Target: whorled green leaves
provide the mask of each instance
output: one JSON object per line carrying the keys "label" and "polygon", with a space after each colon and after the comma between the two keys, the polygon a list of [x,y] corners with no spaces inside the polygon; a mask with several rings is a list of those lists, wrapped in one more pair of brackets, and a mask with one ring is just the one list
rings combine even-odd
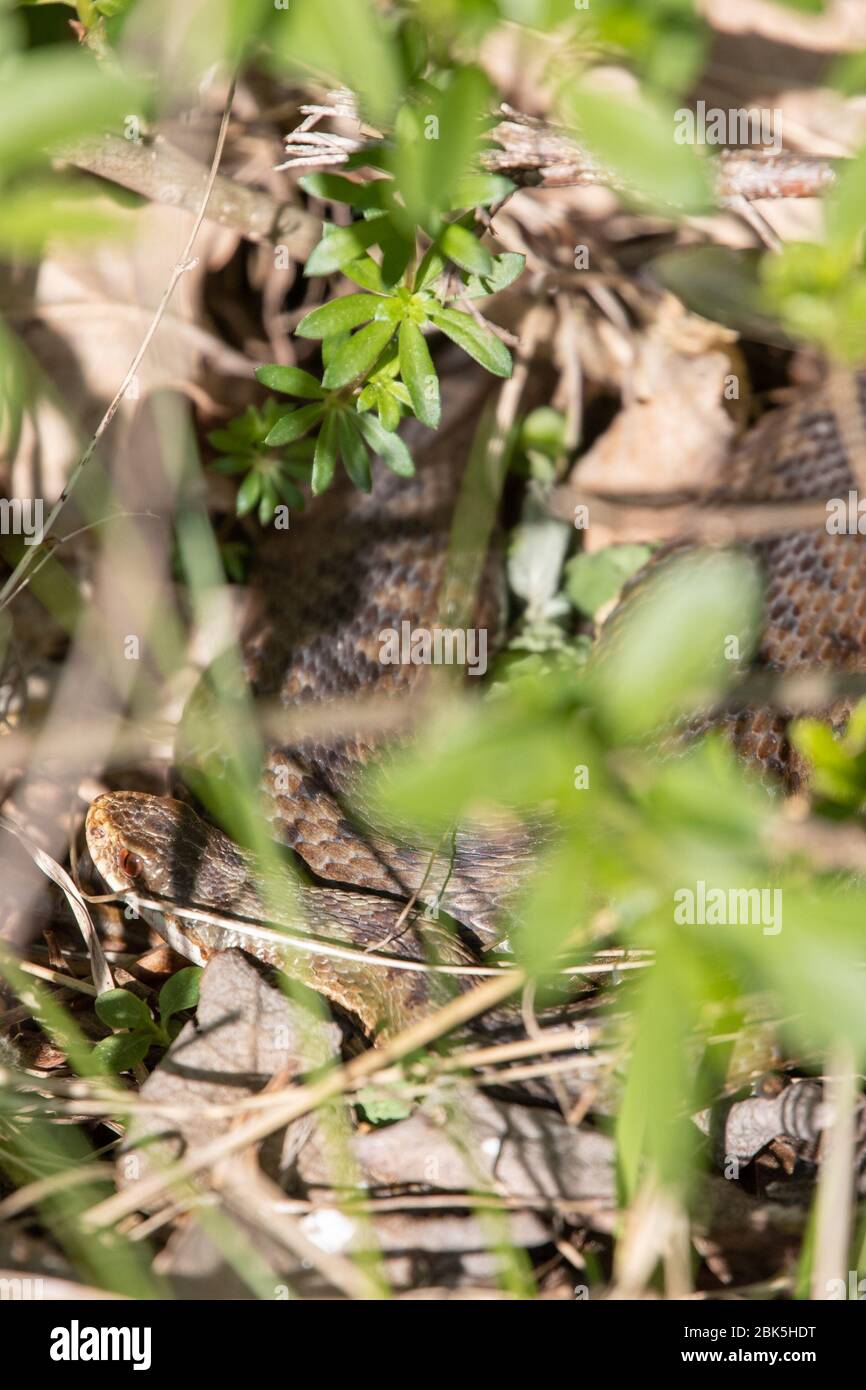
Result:
{"label": "whorled green leaves", "polygon": [[191,966],[182,969],[170,977],[161,988],[158,998],[158,1022],[154,1017],[146,1001],[129,990],[116,988],[98,996],[94,1005],[97,1016],[104,1025],[118,1031],[96,1043],[95,1054],[110,1072],[123,1072],[143,1061],[152,1046],[167,1047],[181,1029],[175,1015],[198,1004],[201,971],[199,967]]}
{"label": "whorled green leaves", "polygon": [[[407,270],[400,284],[388,286],[382,265],[360,249],[371,242],[370,220],[339,232],[361,229],[360,236],[335,241],[337,232],[327,234],[322,244],[330,259],[334,244],[345,258],[344,269],[363,289],[328,302],[305,316],[297,327],[299,337],[322,341],[322,381],[303,369],[272,364],[257,369],[257,379],[270,389],[300,398],[305,404],[281,413],[272,403],[269,431],[255,443],[269,449],[297,448],[306,441],[312,455],[312,491],[318,495],[332,484],[339,461],[354,484],[366,491],[371,485],[369,449],[392,470],[405,477],[414,472],[410,453],[395,432],[407,412],[431,429],[437,428],[441,418],[440,386],[428,341],[428,334],[439,330],[488,371],[503,378],[510,375],[513,363],[508,348],[484,320],[438,299],[433,291],[449,262],[459,256],[464,266],[461,292],[474,299],[506,287],[522,272],[524,257],[512,253],[493,257],[465,226],[450,222],[439,240],[430,246],[415,270]],[[238,495],[238,512],[243,515],[273,496],[278,486],[261,464],[245,479]],[[370,203],[368,187],[338,175],[314,175],[307,182],[319,195]],[[210,440],[225,450],[231,443],[226,430],[213,433]]]}

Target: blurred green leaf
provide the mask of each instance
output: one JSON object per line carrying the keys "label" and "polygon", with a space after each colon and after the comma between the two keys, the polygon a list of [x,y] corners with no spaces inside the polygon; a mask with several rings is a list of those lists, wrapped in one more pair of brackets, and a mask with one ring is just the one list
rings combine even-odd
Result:
{"label": "blurred green leaf", "polygon": [[51,240],[77,242],[108,236],[118,236],[130,229],[118,210],[97,197],[100,190],[96,180],[73,180],[57,176],[52,179],[29,179],[24,183],[4,189],[0,203],[0,245],[13,254],[33,255],[43,250],[46,242]]}
{"label": "blurred green leaf", "polygon": [[236,501],[237,516],[243,517],[253,510],[260,500],[263,483],[262,474],[257,470],[253,470],[246,477],[239,488]]}
{"label": "blurred green leaf", "polygon": [[511,938],[516,956],[531,978],[542,978],[558,966],[561,954],[566,948],[591,937],[591,886],[586,871],[586,856],[581,854],[574,837],[568,837],[541,855],[534,871],[516,903],[514,914],[516,922]]}
{"label": "blurred green leaf", "polygon": [[862,236],[866,221],[866,149],[862,149],[854,159],[844,162],[837,175],[836,181],[826,200],[826,228],[829,247],[853,259],[862,249]]}
{"label": "blurred green leaf", "polygon": [[502,201],[515,191],[516,185],[509,179],[501,175],[485,173],[473,173],[465,176],[457,182],[451,201],[449,210],[489,206]]}
{"label": "blurred green leaf", "polygon": [[650,546],[638,544],[610,545],[597,552],[577,554],[565,565],[566,590],[571,601],[581,612],[592,618],[603,607],[618,595],[627,580],[645,564],[652,552]]}
{"label": "blurred green leaf", "polygon": [[400,95],[401,80],[397,50],[387,31],[378,7],[369,0],[328,0],[327,4],[296,2],[270,33],[278,56],[295,71],[300,67],[311,67],[326,75],[333,85],[343,85],[358,94],[363,109],[374,121],[389,122]]}
{"label": "blurred green leaf", "polygon": [[4,79],[0,93],[0,169],[10,170],[37,162],[51,148],[87,133],[119,126],[125,115],[138,109],[141,93],[135,86],[106,71],[86,54],[71,47],[60,50],[48,48],[32,52],[4,65]]}
{"label": "blurred green leaf", "polygon": [[779,254],[761,259],[760,272],[766,304],[778,313],[790,337],[808,339],[818,343],[833,357],[849,366],[858,364],[866,351],[866,273],[856,265],[855,242],[840,236],[832,244],[821,246],[804,243],[787,243]]}
{"label": "blurred green leaf", "polygon": [[860,96],[866,85],[866,50],[848,54],[835,60],[831,67],[828,80],[830,85],[848,96]]}
{"label": "blurred green leaf", "polygon": [[632,1048],[622,1100],[617,1119],[617,1144],[621,1178],[627,1200],[634,1198],[643,1177],[655,1174],[664,1187],[680,1192],[685,1187],[696,1150],[697,1135],[690,1117],[696,1072],[691,1033],[697,1023],[697,1003],[707,992],[693,974],[695,962],[691,954],[669,935],[659,945],[654,966],[643,978],[635,1012]]}
{"label": "blurred green leaf", "polygon": [[560,686],[542,677],[518,693],[474,707],[459,707],[445,714],[426,731],[415,753],[394,760],[385,773],[371,776],[371,794],[388,814],[426,831],[441,832],[456,819],[488,817],[492,808],[537,812],[542,805],[558,806],[575,817],[584,814],[586,797],[574,789],[574,764],[583,763],[589,770],[591,783],[605,784],[604,769],[590,733],[584,722],[562,710],[560,719],[554,716],[544,696]]}
{"label": "blurred green leaf", "polygon": [[393,171],[410,220],[435,235],[441,215],[450,208],[457,188],[468,172],[482,135],[480,116],[491,101],[491,87],[486,75],[478,68],[466,65],[450,73],[439,91],[429,87],[423,99],[404,106],[399,111],[395,128],[396,142]]}
{"label": "blurred green leaf", "polygon": [[360,181],[352,181],[342,176],[324,172],[316,172],[303,176],[299,181],[300,185],[309,195],[325,200],[342,202],[362,209],[380,206],[380,192],[376,182]]}
{"label": "blurred green leaf", "polygon": [[607,47],[619,48],[646,82],[661,91],[686,92],[697,77],[708,42],[709,33],[706,23],[702,22],[693,0],[655,0],[651,7],[642,0],[593,0],[589,13],[578,12],[577,19],[592,25],[593,39]]}
{"label": "blurred green leaf", "polygon": [[866,805],[866,738],[863,731],[866,714],[866,701],[861,701],[853,711],[844,734],[838,737],[824,721],[812,718],[802,718],[793,721],[789,728],[789,736],[795,749],[807,760],[811,767],[810,786],[815,797],[851,813],[861,813]]}
{"label": "blurred green leaf", "polygon": [[407,1118],[412,1112],[412,1103],[382,1087],[366,1086],[356,1091],[356,1101],[361,1108],[368,1122],[373,1125],[381,1125]]}
{"label": "blurred green leaf", "polygon": [[567,107],[578,128],[578,138],[603,165],[619,175],[626,189],[659,210],[697,213],[710,210],[713,200],[709,176],[692,145],[676,143],[674,113],[646,98],[638,104],[619,95],[603,93],[583,87],[569,89],[566,99]]}
{"label": "blurred green leaf", "polygon": [[760,624],[761,582],[757,564],[744,553],[704,551],[677,556],[659,565],[631,595],[603,634],[590,671],[599,711],[614,736],[628,738],[648,734],[664,722],[705,707],[728,685],[741,662],[747,660],[754,648]]}

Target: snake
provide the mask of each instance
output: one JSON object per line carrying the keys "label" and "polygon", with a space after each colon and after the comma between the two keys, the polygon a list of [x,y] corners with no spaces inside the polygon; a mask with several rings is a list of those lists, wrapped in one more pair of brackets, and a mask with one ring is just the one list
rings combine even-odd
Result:
{"label": "snake", "polygon": [[[202,966],[216,951],[239,946],[312,988],[353,1018],[375,1040],[383,1040],[478,980],[471,974],[444,973],[448,964],[466,972],[496,940],[503,906],[531,869],[536,836],[515,826],[470,834],[457,827],[443,850],[412,844],[365,816],[360,775],[384,754],[381,737],[343,733],[266,747],[261,782],[262,802],[273,838],[315,881],[305,883],[288,863],[280,881],[262,895],[264,866],[180,800],[133,791],[107,792],[93,801],[86,818],[86,841],[95,868],[114,893],[167,905],[142,909],[142,916],[181,954]],[[382,632],[435,629],[440,620],[441,591],[455,554],[451,531],[472,442],[490,394],[489,377],[466,369],[455,352],[440,362],[445,407],[436,434],[408,422],[406,437],[417,470],[411,479],[380,468],[368,495],[343,478],[292,520],[290,531],[264,534],[248,577],[251,614],[241,641],[245,677],[252,699],[294,709],[364,696],[384,704],[422,696],[431,668],[379,661]],[[506,596],[500,542],[494,536],[479,575],[472,623],[497,645],[504,629]],[[242,935],[236,927],[170,912],[172,903],[218,912],[249,928],[272,927],[293,934],[294,945],[266,932]],[[384,945],[408,965],[389,968],[374,947]]]}
{"label": "snake", "polygon": [[[166,901],[148,919],[174,948],[201,965],[217,951],[240,945],[309,986],[356,1020],[374,1041],[400,1030],[473,981],[471,973],[440,974],[423,964],[475,966],[493,941],[507,906],[531,869],[537,845],[530,829],[454,831],[445,854],[412,844],[366,815],[358,774],[388,755],[380,737],[344,733],[268,744],[262,770],[261,795],[273,838],[306,865],[311,882],[290,874],[263,896],[261,865],[181,801],[134,791],[105,792],[89,807],[85,834],[94,865],[113,892]],[[434,435],[409,422],[407,439],[417,465],[413,478],[379,469],[369,495],[344,482],[317,498],[288,531],[263,537],[249,581],[256,603],[242,646],[246,679],[254,698],[275,700],[289,710],[362,696],[420,698],[429,669],[380,661],[382,631],[434,627],[441,609],[442,589],[454,567],[454,518],[479,417],[486,407],[488,388],[477,374],[456,368],[445,378],[443,423]],[[866,551],[859,534],[832,535],[819,527],[762,536],[746,545],[764,571],[764,622],[755,666],[771,673],[817,668],[861,670],[866,666]],[[855,460],[866,423],[866,373],[830,381],[765,414],[734,449],[717,500],[748,504],[844,498],[857,486]],[[790,791],[802,784],[807,772],[786,736],[789,711],[758,705],[720,716],[740,754]],[[473,621],[499,642],[506,616],[501,545],[494,531],[480,571]],[[250,940],[230,924],[173,915],[170,904],[193,904],[310,938]],[[400,968],[369,957],[383,943],[412,968]],[[422,910],[433,903],[441,920]]]}

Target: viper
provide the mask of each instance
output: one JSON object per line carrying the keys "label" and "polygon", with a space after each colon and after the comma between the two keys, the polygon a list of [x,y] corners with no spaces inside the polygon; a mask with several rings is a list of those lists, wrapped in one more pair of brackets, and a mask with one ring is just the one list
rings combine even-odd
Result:
{"label": "viper", "polygon": [[[199,963],[226,946],[241,945],[310,985],[379,1037],[405,1025],[471,979],[464,971],[494,938],[504,907],[531,865],[534,843],[531,830],[480,835],[457,829],[446,847],[413,846],[367,814],[357,774],[387,753],[377,738],[345,733],[267,747],[261,791],[273,836],[304,862],[312,882],[288,873],[283,883],[181,802],[136,792],[109,792],[92,803],[87,819],[87,841],[93,862],[112,890],[156,901],[149,918],[175,948]],[[365,695],[382,701],[420,695],[428,669],[380,661],[383,632],[434,628],[443,610],[443,586],[465,559],[451,526],[487,386],[474,374],[457,374],[445,383],[446,416],[435,435],[410,424],[408,441],[418,467],[412,480],[379,470],[370,496],[343,483],[315,500],[286,533],[273,531],[263,540],[249,581],[258,605],[242,643],[246,677],[254,698],[275,700],[290,709]],[[858,533],[837,535],[819,527],[763,537],[749,546],[761,562],[765,588],[764,627],[755,665],[773,673],[814,667],[856,671],[866,666],[866,546]],[[857,490],[857,462],[866,419],[865,374],[800,394],[792,403],[767,413],[737,447],[716,500],[745,504],[826,500]],[[790,789],[800,785],[805,771],[787,740],[785,711],[756,706],[725,717],[742,756]],[[471,621],[496,643],[505,619],[501,556],[495,535],[480,566]],[[293,933],[240,934],[214,914]],[[410,964],[408,969],[369,959],[377,944]],[[172,903],[201,908],[200,918],[172,914]],[[421,909],[432,901],[444,918],[436,924]],[[463,497],[463,515],[479,501],[470,494]]]}

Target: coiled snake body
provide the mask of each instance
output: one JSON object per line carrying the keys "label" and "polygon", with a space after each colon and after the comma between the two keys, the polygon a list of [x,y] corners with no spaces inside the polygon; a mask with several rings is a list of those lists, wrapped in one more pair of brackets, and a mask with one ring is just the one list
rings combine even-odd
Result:
{"label": "coiled snake body", "polygon": [[[283,912],[263,903],[253,864],[232,842],[179,803],[138,793],[110,793],[93,802],[86,826],[92,860],[113,890],[161,897],[309,932],[359,949],[381,944],[409,960],[471,963],[476,947],[489,939],[499,910],[532,861],[531,835],[471,837],[458,831],[448,853],[431,864],[428,853],[405,845],[346,814],[356,772],[373,758],[376,746],[359,736],[269,749],[262,784],[275,838],[294,848],[325,886],[302,885],[286,892]],[[423,667],[382,665],[379,655],[382,630],[435,626],[456,497],[486,388],[473,373],[445,383],[447,415],[439,432],[409,439],[418,469],[412,481],[379,471],[371,497],[343,485],[319,498],[289,533],[273,533],[263,544],[252,580],[261,608],[243,647],[252,692],[293,705],[354,695],[410,693],[424,677]],[[819,666],[857,670],[866,666],[866,547],[859,535],[832,535],[818,528],[765,538],[753,545],[765,572],[765,625],[757,664],[774,671]],[[858,483],[851,461],[866,430],[865,374],[820,391],[768,415],[743,441],[732,460],[721,497],[728,501],[763,502],[844,498]],[[364,960],[239,939],[225,928],[161,913],[154,923],[175,947],[199,962],[226,946],[239,944],[283,967],[359,1018],[368,1033],[391,1031],[434,1006],[448,988],[441,975],[385,968]],[[793,788],[804,774],[785,737],[785,715],[758,707],[728,717],[732,735],[742,754]],[[412,913],[404,923],[402,909],[423,878],[425,899],[434,898],[468,932],[468,942]],[[496,561],[488,559],[474,621],[494,636],[503,619]]]}

